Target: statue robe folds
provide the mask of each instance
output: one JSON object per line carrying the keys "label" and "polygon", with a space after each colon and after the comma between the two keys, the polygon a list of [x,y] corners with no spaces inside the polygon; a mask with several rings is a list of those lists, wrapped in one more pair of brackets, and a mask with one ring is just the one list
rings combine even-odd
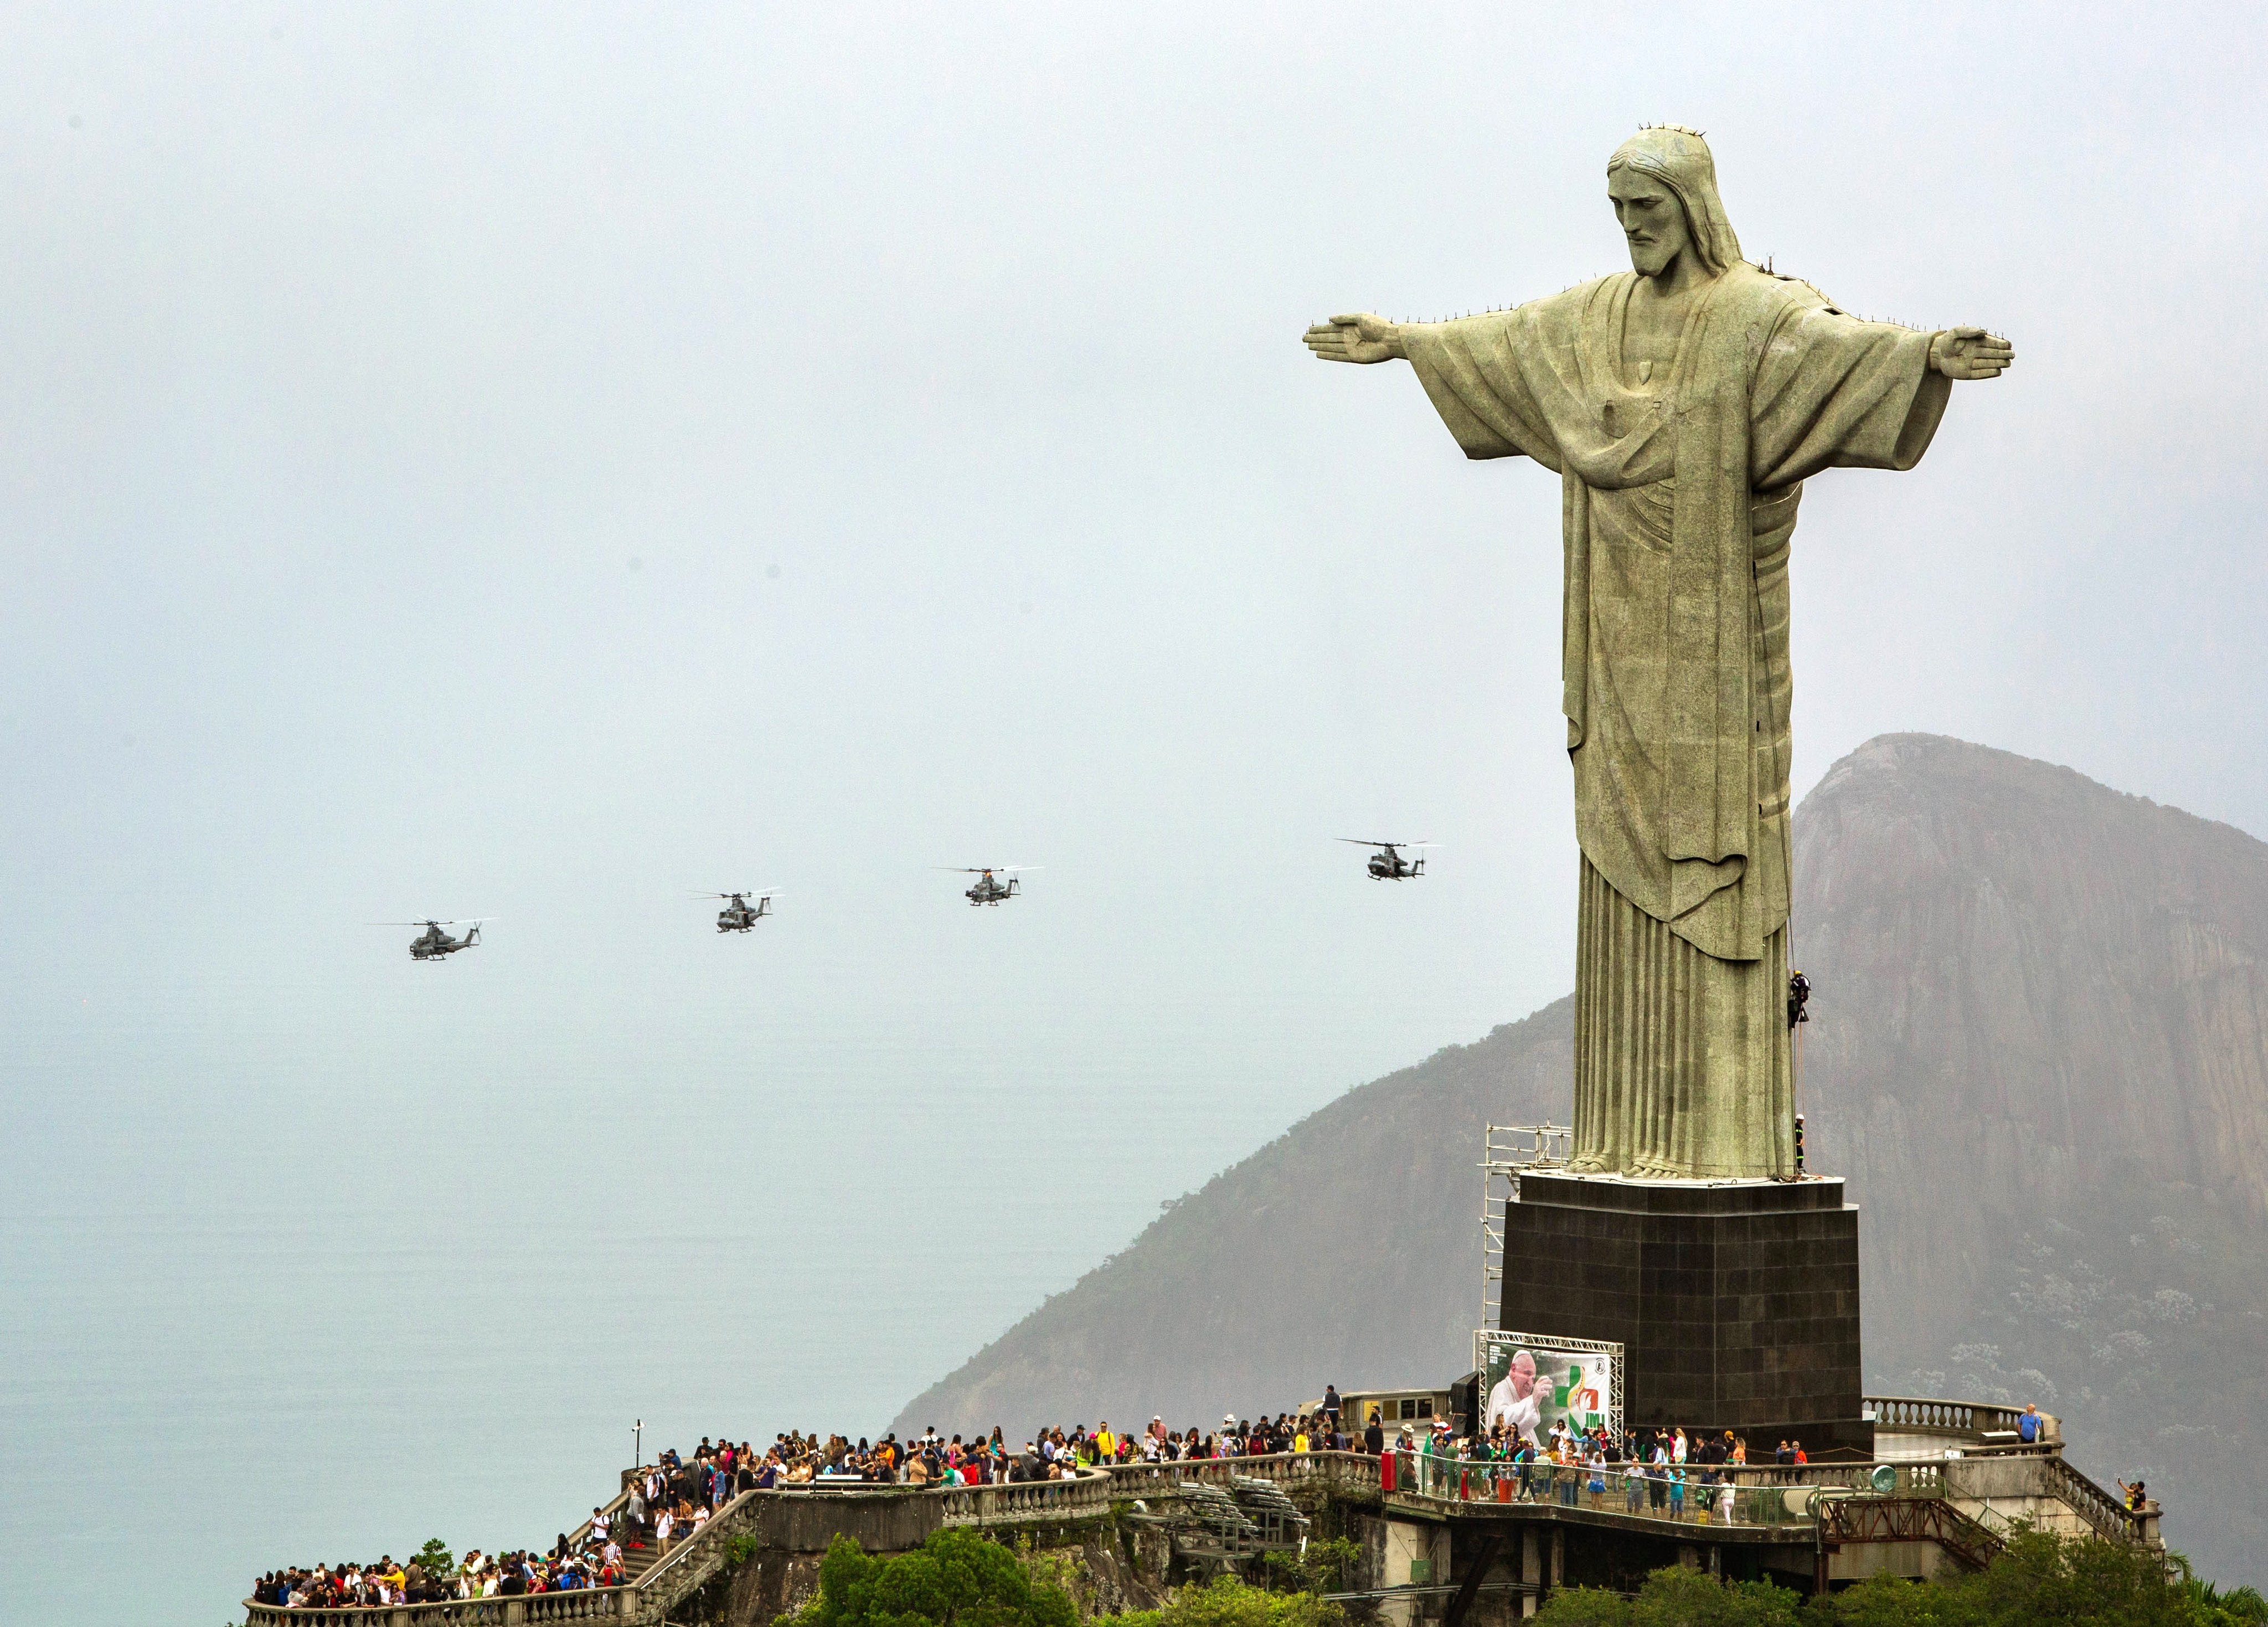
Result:
{"label": "statue robe folds", "polygon": [[1668,375],[1642,379],[1624,367],[1622,338],[1637,274],[1624,272],[1500,314],[1404,328],[1406,350],[1432,402],[1469,458],[1528,455],[1562,475],[1565,556],[1563,683],[1582,864],[1576,1039],[1575,1167],[1651,1177],[1780,1177],[1794,1174],[1786,943],[1790,888],[1787,558],[1804,478],[1830,467],[1911,468],[1931,442],[1950,386],[1926,364],[1933,335],[1846,316],[1810,285],[1739,263],[1694,297]]}

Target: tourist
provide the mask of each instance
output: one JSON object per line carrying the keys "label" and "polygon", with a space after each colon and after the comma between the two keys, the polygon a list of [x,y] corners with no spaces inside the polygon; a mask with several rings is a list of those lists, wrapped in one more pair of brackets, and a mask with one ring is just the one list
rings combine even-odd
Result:
{"label": "tourist", "polygon": [[2019,1417],[2017,1429],[2020,1443],[2026,1446],[2037,1444],[2040,1435],[2042,1420],[2035,1403],[2027,1403],[2023,1414]]}

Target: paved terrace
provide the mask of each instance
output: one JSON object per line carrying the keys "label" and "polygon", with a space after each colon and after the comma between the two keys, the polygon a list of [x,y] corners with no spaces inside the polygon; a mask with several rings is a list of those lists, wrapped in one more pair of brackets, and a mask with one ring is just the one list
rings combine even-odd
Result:
{"label": "paved terrace", "polygon": [[[1720,1517],[1711,1488],[1689,1482],[1683,1509],[1628,1508],[1619,1473],[1609,1472],[1605,1495],[1592,1498],[1587,1470],[1534,1465],[1527,1499],[1519,1497],[1516,1465],[1332,1452],[1095,1468],[1072,1480],[924,1489],[844,1482],[743,1492],[622,1587],[370,1609],[289,1609],[246,1601],[247,1627],[488,1627],[602,1620],[652,1627],[753,1550],[821,1553],[839,1531],[873,1551],[904,1551],[947,1526],[1004,1530],[1106,1520],[1138,1498],[1154,1509],[1189,1484],[1230,1487],[1238,1477],[1270,1481],[1293,1497],[1336,1495],[1406,1524],[1500,1525],[1533,1545],[1536,1535],[1576,1528],[1669,1538],[1698,1548],[1755,1547],[1826,1554],[1835,1548],[1928,1542],[1966,1565],[1984,1563],[2020,1520],[2057,1532],[2161,1548],[2155,1504],[2139,1515],[2064,1461],[2059,1439],[2012,1446],[2015,1412],[1990,1405],[1918,1398],[1871,1398],[1886,1454],[1871,1461],[1727,1467],[1735,1491],[1730,1520]],[[1389,1551],[1387,1594],[1446,1594],[1464,1590],[1422,1586],[1405,1561],[1397,1577]],[[624,1491],[605,1510],[619,1521],[629,1500]],[[587,1520],[570,1535],[578,1549],[591,1534]]]}

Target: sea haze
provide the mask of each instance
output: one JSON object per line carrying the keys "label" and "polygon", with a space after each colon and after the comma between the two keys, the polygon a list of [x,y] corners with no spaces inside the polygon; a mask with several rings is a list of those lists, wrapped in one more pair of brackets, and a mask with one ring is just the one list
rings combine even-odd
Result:
{"label": "sea haze", "polygon": [[[327,979],[285,932],[261,952],[214,947],[232,974],[211,976],[185,939],[180,971],[40,990],[11,1039],[13,1117],[0,1238],[12,1263],[0,1312],[0,1447],[11,1483],[34,1487],[95,1465],[103,1490],[60,1522],[38,1498],[11,1501],[0,1616],[30,1621],[118,1619],[64,1579],[98,1573],[117,1552],[162,1539],[177,1600],[151,1619],[210,1619],[271,1564],[400,1555],[437,1535],[456,1548],[547,1543],[611,1488],[643,1417],[647,1451],[725,1431],[757,1439],[790,1427],[879,1433],[904,1399],[1132,1236],[1157,1206],[1344,1084],[1393,1034],[1418,1044],[1480,1022],[1432,998],[1358,1025],[1359,991],[1209,1009],[1185,987],[1103,990],[1071,1024],[1043,973],[1022,990],[1002,951],[1039,913],[970,912],[946,880],[909,882],[980,966],[960,988],[891,1009],[889,994],[788,967],[819,899],[738,940],[717,938],[700,903],[654,911],[723,975],[667,997],[636,965],[659,945],[614,940],[630,990],[618,1004],[521,1026],[489,1009],[513,962],[572,948],[563,933],[532,944],[499,923],[489,943],[443,968],[411,965],[403,930],[347,939],[378,975]],[[306,1021],[261,1021],[261,973],[291,987]]]}

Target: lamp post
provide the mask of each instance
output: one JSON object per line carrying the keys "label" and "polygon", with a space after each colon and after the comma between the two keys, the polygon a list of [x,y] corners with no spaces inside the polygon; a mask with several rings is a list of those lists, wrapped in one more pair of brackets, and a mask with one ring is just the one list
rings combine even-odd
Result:
{"label": "lamp post", "polygon": [[634,1447],[633,1468],[642,1467],[642,1417],[634,1421]]}

